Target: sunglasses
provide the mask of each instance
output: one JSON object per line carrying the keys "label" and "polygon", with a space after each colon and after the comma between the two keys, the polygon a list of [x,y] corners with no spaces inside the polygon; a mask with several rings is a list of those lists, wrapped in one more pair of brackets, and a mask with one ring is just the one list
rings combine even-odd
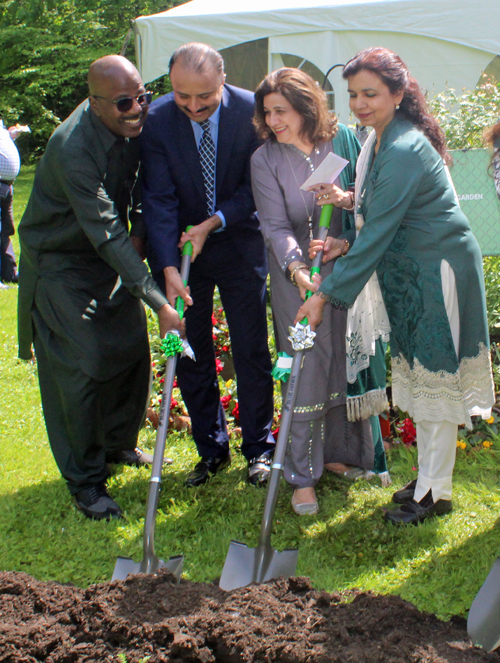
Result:
{"label": "sunglasses", "polygon": [[145,105],[149,106],[152,100],[153,94],[152,92],[145,92],[136,97],[132,97],[122,98],[118,100],[110,100],[105,97],[97,95],[90,95],[96,98],[103,99],[111,103],[115,104],[118,111],[123,113],[129,111],[133,107],[134,99],[141,106]]}

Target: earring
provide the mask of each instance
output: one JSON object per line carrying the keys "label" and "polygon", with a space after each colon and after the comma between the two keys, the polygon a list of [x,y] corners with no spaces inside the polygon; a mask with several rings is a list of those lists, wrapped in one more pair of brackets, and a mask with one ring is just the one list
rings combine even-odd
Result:
{"label": "earring", "polygon": [[400,106],[398,103],[396,106],[396,110],[399,110]]}

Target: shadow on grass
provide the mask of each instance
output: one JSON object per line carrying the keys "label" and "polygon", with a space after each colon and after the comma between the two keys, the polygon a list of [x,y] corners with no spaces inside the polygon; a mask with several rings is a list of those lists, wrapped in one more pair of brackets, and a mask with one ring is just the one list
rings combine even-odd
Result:
{"label": "shadow on grass", "polygon": [[[491,567],[500,547],[500,529],[493,527],[500,501],[496,485],[497,473],[471,467],[468,477],[461,471],[457,474],[455,508],[451,515],[430,520],[417,527],[394,527],[383,520],[383,508],[390,508],[393,488],[383,489],[365,481],[351,483],[331,475],[323,477],[318,487],[320,513],[311,517],[297,517],[290,508],[291,488],[282,482],[276,510],[272,541],[276,549],[299,548],[298,575],[310,575],[314,586],[331,591],[356,587],[384,593],[394,593],[442,617],[465,613]],[[150,468],[119,468],[109,481],[109,492],[124,510],[125,519],[106,523],[89,521],[75,509],[62,479],[43,482],[0,497],[0,567],[5,570],[25,571],[40,579],[74,583],[81,586],[110,579],[118,556],[132,557],[136,562],[142,559],[143,526],[150,473]],[[253,547],[257,545],[266,491],[246,484],[246,462],[237,454],[232,466],[213,477],[208,484],[194,489],[185,487],[186,465],[192,461],[190,454],[179,455],[176,465],[165,467],[156,528],[156,552],[163,559],[179,554],[184,554],[184,577],[197,582],[211,582],[219,578],[232,538]]]}
{"label": "shadow on grass", "polygon": [[[500,552],[500,529],[498,519],[490,530],[475,534],[447,552],[443,552],[438,549],[429,552],[426,560],[415,569],[409,578],[396,587],[394,592],[417,605],[421,609],[434,612],[442,619],[449,619],[453,614],[466,616],[474,598],[485,580],[496,558]],[[495,589],[500,592],[500,585]]]}

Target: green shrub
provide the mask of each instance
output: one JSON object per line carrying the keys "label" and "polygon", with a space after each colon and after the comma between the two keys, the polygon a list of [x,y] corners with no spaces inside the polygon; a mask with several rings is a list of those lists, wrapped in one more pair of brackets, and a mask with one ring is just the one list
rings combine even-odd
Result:
{"label": "green shrub", "polygon": [[445,133],[449,149],[479,148],[484,146],[482,135],[485,128],[494,125],[498,120],[500,113],[500,84],[483,75],[482,82],[472,91],[463,91],[459,95],[453,88],[448,88],[443,92],[435,96],[430,102],[430,108],[433,114],[439,122]]}
{"label": "green shrub", "polygon": [[[66,118],[87,95],[86,76],[91,61],[108,54],[121,53],[132,20],[140,15],[160,12],[182,3],[182,0],[143,0],[136,2],[129,0],[69,0],[62,2],[51,0],[0,0],[0,51],[2,55],[2,65],[0,71],[0,116],[8,126],[17,122],[30,125],[32,134],[19,137],[18,145],[24,164],[40,157],[51,134],[58,124]],[[151,88],[155,93],[167,91],[165,80],[159,80]],[[125,55],[134,61],[133,40],[129,40]]]}

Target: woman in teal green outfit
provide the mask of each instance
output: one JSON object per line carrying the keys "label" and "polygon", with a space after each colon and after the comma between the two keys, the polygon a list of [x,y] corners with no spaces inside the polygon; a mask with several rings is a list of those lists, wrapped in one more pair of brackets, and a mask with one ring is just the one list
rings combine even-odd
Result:
{"label": "woman in teal green outfit", "polygon": [[[353,420],[362,414],[366,416],[364,410],[367,406],[366,400],[370,400],[370,395],[377,394],[376,398],[380,399],[383,391],[383,400],[386,401],[385,391],[386,385],[386,364],[385,360],[386,344],[383,340],[385,334],[379,334],[373,342],[373,347],[363,368],[350,375],[347,384],[347,403],[349,415]],[[344,158],[349,162],[339,176],[340,186],[344,191],[354,190],[356,166],[361,149],[361,145],[353,132],[347,129],[344,125],[338,124],[338,130],[332,142],[334,153]],[[373,472],[364,472],[357,468],[344,472],[346,476],[370,478],[374,474],[378,475],[384,488],[392,483],[388,469],[386,455],[378,416],[370,415],[370,419],[374,448],[374,457]],[[350,230],[355,233],[354,210],[343,207],[342,212],[342,226],[344,234],[353,241],[355,236],[350,236]],[[376,406],[372,402],[370,410],[376,412]]]}
{"label": "woman in teal green outfit", "polygon": [[[494,401],[481,253],[467,220],[460,209],[445,163],[446,151],[444,135],[434,118],[429,114],[423,94],[399,57],[385,48],[371,48],[360,52],[344,68],[343,76],[348,82],[351,109],[361,123],[374,129],[358,161],[355,196],[357,240],[344,258],[338,261],[315,295],[301,306],[296,319],[307,317],[313,328],[320,323],[327,303],[344,310],[352,307],[368,283],[375,277],[383,298],[378,311],[382,313],[384,304],[391,325],[392,390],[394,404],[411,416],[416,423],[419,469],[418,478],[392,497],[401,506],[385,515],[390,522],[405,524],[419,522],[432,515],[441,515],[451,511],[452,474],[454,466],[458,424],[471,425],[471,415],[489,416]],[[345,194],[336,187],[325,183],[317,193],[319,203],[345,204]]]}

